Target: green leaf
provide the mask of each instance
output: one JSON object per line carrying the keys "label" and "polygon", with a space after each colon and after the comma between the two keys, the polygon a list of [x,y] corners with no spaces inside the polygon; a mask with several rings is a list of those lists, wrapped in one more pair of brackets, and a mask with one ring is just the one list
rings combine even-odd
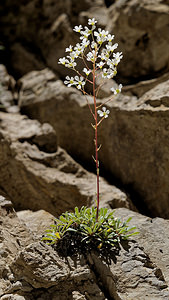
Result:
{"label": "green leaf", "polygon": [[133,227],[129,227],[131,228],[126,229],[126,232],[128,232],[136,229],[138,227],[135,226]]}
{"label": "green leaf", "polygon": [[131,221],[132,219],[132,217],[129,217],[126,222],[127,223]]}

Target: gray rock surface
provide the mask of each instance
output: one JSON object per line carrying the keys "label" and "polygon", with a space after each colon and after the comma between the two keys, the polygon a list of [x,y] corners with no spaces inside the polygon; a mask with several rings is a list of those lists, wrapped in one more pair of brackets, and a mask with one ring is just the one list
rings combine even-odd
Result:
{"label": "gray rock surface", "polygon": [[[60,258],[52,248],[40,242],[34,242],[37,238],[35,233],[39,233],[39,227],[34,224],[34,234],[17,216],[10,201],[7,201],[4,197],[0,197],[0,274],[0,300],[32,300],[36,299],[53,300],[66,300],[70,299],[74,300],[83,299],[81,300],[96,299],[102,300],[106,299],[96,283],[95,277],[83,258],[79,256],[79,259],[74,260],[68,257],[67,259]],[[43,215],[47,223],[53,217],[47,213]],[[40,219],[36,213],[34,213],[34,217]]]}
{"label": "gray rock surface", "polygon": [[147,92],[140,98],[138,102],[139,106],[143,104],[146,104],[152,106],[150,107],[159,108],[157,107],[162,108],[169,107],[169,79],[165,81],[156,85],[155,87],[151,89]]}
{"label": "gray rock surface", "polygon": [[169,299],[169,268],[168,264],[169,258],[168,246],[169,238],[169,221],[159,218],[149,218],[135,212],[130,211],[127,209],[120,208],[115,210],[115,217],[125,220],[129,217],[133,217],[129,224],[132,226],[136,226],[139,234],[134,237],[133,241],[129,241],[128,250],[126,245],[120,249],[120,256],[116,256],[116,260],[110,259],[109,263],[106,263],[103,259],[102,263],[94,253],[89,258],[89,262],[98,274],[102,279],[103,286],[109,291],[110,295],[113,299],[118,299],[131,300],[135,299],[142,300]]}
{"label": "gray rock surface", "polygon": [[[56,215],[60,215],[63,211],[74,209],[75,205],[79,207],[83,205],[90,204],[95,202],[95,194],[96,176],[86,171],[67,154],[64,150],[57,146],[56,139],[56,134],[51,125],[45,123],[42,126],[37,120],[31,120],[24,116],[17,114],[11,114],[0,112],[0,166],[1,170],[0,175],[0,185],[3,190],[13,202],[16,209],[30,209],[35,210],[40,209],[44,209]],[[103,205],[109,202],[112,207],[120,207],[122,206],[134,208],[127,195],[115,187],[108,184],[104,179],[100,178],[100,182],[102,186],[101,193],[101,197]]]}
{"label": "gray rock surface", "polygon": [[[63,57],[64,53],[65,47],[77,41],[76,35],[72,32],[72,27],[79,24],[86,25],[87,18],[95,17],[98,21],[99,26],[103,28],[107,25],[107,29],[116,35],[116,40],[124,54],[123,60],[119,67],[120,76],[124,82],[130,83],[130,79],[137,80],[149,79],[165,72],[169,70],[169,36],[168,27],[169,23],[168,18],[169,10],[167,2],[162,0],[141,0],[108,1],[99,0],[91,1],[87,0],[80,2],[73,0],[67,1],[58,0],[56,3],[50,0],[40,2],[37,0],[28,2],[15,0],[8,0],[4,5],[0,4],[1,24],[0,32],[3,40],[7,42],[10,48],[10,52],[9,61],[17,75],[23,75],[28,72],[35,69],[43,69],[46,65],[58,72],[61,76],[65,75],[65,70],[57,64],[58,58]],[[110,6],[108,9],[105,5]]]}
{"label": "gray rock surface", "polygon": [[33,236],[35,241],[39,241],[44,234],[45,232],[45,230],[49,229],[51,224],[55,223],[54,222],[55,217],[46,211],[42,210],[34,211],[34,212],[31,210],[20,210],[22,211],[18,211],[17,214],[18,218],[22,220],[23,223],[28,227],[31,232]]}
{"label": "gray rock surface", "polygon": [[14,100],[15,94],[14,96],[14,91],[15,81],[12,76],[9,75],[4,65],[0,64],[0,110],[7,111],[13,110],[12,109],[14,106],[16,111],[18,111],[18,107],[15,106]]}
{"label": "gray rock surface", "polygon": [[17,216],[10,201],[1,196],[0,197],[0,296],[2,296],[8,284],[10,284],[10,281],[13,277],[10,270],[10,264],[12,263],[13,259],[18,252],[19,251],[25,247],[23,246],[28,246],[33,240],[30,234],[30,230],[26,226]]}
{"label": "gray rock surface", "polygon": [[65,48],[72,43],[76,44],[77,38],[72,29],[74,25],[85,24],[88,17],[97,17],[101,24],[105,26],[107,21],[106,7],[103,0],[93,0],[95,1],[85,0],[79,2],[75,0],[65,0],[64,2],[61,0],[54,1],[50,0],[41,1],[37,0],[32,0],[27,2],[18,0],[10,0],[0,5],[1,24],[0,31],[3,41],[7,42],[10,49],[8,56],[8,61],[15,71],[15,74],[21,76],[33,70],[40,70],[47,66],[56,71],[63,76],[65,74],[65,70],[58,65],[58,59],[64,56]]}
{"label": "gray rock surface", "polygon": [[40,232],[51,223],[53,216],[43,210],[35,212],[27,211],[19,212],[17,217],[10,201],[7,201],[4,197],[0,197],[0,254],[1,258],[0,295],[0,300],[32,300],[36,299],[53,300],[80,300],[96,299],[99,300],[114,299],[121,300],[149,300],[164,299],[168,300],[169,294],[168,246],[169,239],[168,234],[169,221],[158,218],[151,219],[137,213],[124,208],[116,209],[115,216],[124,220],[132,216],[131,225],[136,225],[140,233],[127,243],[124,243],[119,252],[115,255],[106,256],[99,257],[96,253],[92,252],[85,258],[83,256],[62,258],[51,247],[46,245],[40,241]]}
{"label": "gray rock surface", "polygon": [[126,82],[130,80],[130,78],[134,78],[139,81],[139,80],[144,78],[146,79],[154,77],[169,70],[169,7],[167,1],[159,0],[125,0],[123,1],[116,1],[115,4],[109,7],[109,20],[107,28],[109,31],[113,31],[119,44],[121,50],[123,51],[124,57],[118,68],[120,74]]}
{"label": "gray rock surface", "polygon": [[120,255],[116,257],[116,260],[110,259],[109,263],[106,263],[99,258],[93,253],[88,257],[90,266],[94,268],[101,280],[104,287],[109,293],[110,299],[121,300],[131,300],[135,299],[142,300],[146,300],[169,299],[169,289],[167,284],[160,269],[151,261],[149,257],[144,251],[137,243],[129,242],[128,247],[130,248],[127,250],[121,246]]}
{"label": "gray rock surface", "polygon": [[[168,135],[168,116],[169,112],[168,103],[168,79],[143,95],[140,99],[122,94],[118,95],[113,101],[108,103],[107,106],[111,112],[109,118],[102,123],[99,129],[99,141],[103,145],[99,153],[101,166],[120,181],[125,186],[137,194],[136,200],[138,205],[143,207],[145,201],[145,208],[154,216],[169,217],[168,193],[169,193],[168,176],[168,158],[169,154]],[[81,93],[72,88],[68,88],[63,85],[61,81],[50,81],[44,80],[45,91],[42,90],[39,95],[35,95],[33,91],[38,85],[38,77],[41,77],[41,72],[27,74],[21,79],[22,87],[20,94],[19,104],[22,112],[40,120],[40,122],[49,122],[55,128],[60,145],[69,152],[73,156],[91,164],[91,155],[93,152],[93,130],[91,127],[92,117],[89,111],[87,103]],[[37,81],[32,85],[34,75]],[[102,103],[108,99],[106,97],[99,102]],[[27,96],[27,87],[29,87],[29,96]],[[48,70],[42,72],[48,73]]]}
{"label": "gray rock surface", "polygon": [[126,215],[133,218],[130,222],[131,226],[137,226],[137,228],[140,233],[134,237],[138,244],[144,247],[145,252],[147,253],[150,258],[158,267],[162,271],[165,281],[169,287],[169,267],[168,263],[169,259],[168,245],[169,239],[169,220],[165,220],[161,218],[150,218],[128,210],[128,209],[118,208],[115,212],[115,216],[124,220],[126,219]]}
{"label": "gray rock surface", "polygon": [[146,92],[152,89],[158,85],[159,84],[168,80],[169,78],[169,73],[165,73],[165,74],[157,78],[143,81],[138,82],[137,84],[134,84],[126,86],[123,87],[123,93],[124,93],[130,96],[135,95],[139,98],[143,96]]}
{"label": "gray rock surface", "polygon": [[[141,300],[145,300],[168,299],[169,295],[169,276],[168,261],[169,221],[158,218],[152,219],[131,211],[124,208],[120,208],[115,210],[115,216],[124,220],[131,216],[133,220],[129,221],[131,226],[136,226],[140,233],[132,239],[128,243],[124,243],[117,255],[104,256],[100,257],[94,252],[87,256],[87,261],[82,258],[72,260],[70,257],[66,260],[62,259],[49,247],[37,242],[34,243],[20,251],[12,263],[11,268],[18,287],[17,293],[29,295],[30,291],[24,290],[24,286],[31,286],[31,293],[36,296],[37,290],[37,286],[40,291],[44,283],[52,299],[52,293],[51,284],[55,291],[55,295],[59,295],[58,282],[64,287],[65,292],[62,296],[63,298],[69,289],[69,295],[64,299],[69,299],[71,292],[70,281],[79,287],[71,295],[85,297],[81,299],[95,299],[94,294],[99,299],[103,299],[98,289],[97,285],[91,285],[92,280],[87,281],[88,287],[86,287],[86,280],[91,278],[90,267],[97,278],[93,277],[95,282],[99,283],[100,289],[106,291],[107,299],[130,300],[136,299]],[[43,217],[47,224],[51,222],[52,216],[43,211],[35,212],[25,211],[17,213],[25,222],[29,229],[34,232],[35,236],[38,236],[41,222]],[[84,283],[85,293],[81,286],[82,278]]]}

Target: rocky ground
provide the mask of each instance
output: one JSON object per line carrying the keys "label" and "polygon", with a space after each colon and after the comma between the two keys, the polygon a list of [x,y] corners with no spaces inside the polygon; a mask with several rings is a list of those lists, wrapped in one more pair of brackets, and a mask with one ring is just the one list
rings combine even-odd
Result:
{"label": "rocky ground", "polygon": [[[0,227],[0,300],[110,300],[154,300],[169,299],[169,199],[169,144],[168,140],[169,120],[169,2],[161,0],[123,0],[96,0],[92,1],[86,0],[82,2],[73,0],[59,1],[48,0],[44,1],[35,0],[27,1],[9,0],[0,5],[0,42],[6,49],[0,51]],[[41,242],[42,235],[56,217],[67,210],[72,210],[76,206],[93,205],[95,201],[95,177],[91,156],[93,152],[93,132],[90,125],[91,118],[86,101],[79,91],[65,87],[62,81],[67,71],[58,65],[58,58],[64,56],[64,48],[77,40],[72,28],[76,24],[84,25],[89,17],[95,17],[98,21],[99,26],[113,32],[119,45],[119,51],[123,50],[124,58],[119,66],[117,82],[122,82],[124,86],[121,94],[113,101],[107,104],[112,114],[100,128],[99,140],[103,145],[100,154],[102,175],[100,179],[102,207],[116,208],[115,215],[124,220],[131,216],[131,224],[136,225],[140,233],[121,248],[117,255],[108,257],[100,256],[93,252],[85,256],[61,257],[49,246]],[[98,104],[104,102],[109,95],[110,86],[117,83],[113,81],[101,88]]]}

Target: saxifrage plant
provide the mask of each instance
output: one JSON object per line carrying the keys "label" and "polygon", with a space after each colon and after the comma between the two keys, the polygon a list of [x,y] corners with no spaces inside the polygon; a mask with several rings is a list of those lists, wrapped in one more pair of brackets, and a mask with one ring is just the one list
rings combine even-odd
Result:
{"label": "saxifrage plant", "polygon": [[[97,185],[96,183],[97,189],[97,203],[96,220],[98,219],[99,207],[100,200],[99,189],[99,162],[98,153],[102,145],[98,145],[98,127],[106,117],[107,118],[110,112],[104,105],[113,99],[112,97],[101,104],[97,105],[97,101],[96,100],[98,96],[100,88],[104,84],[106,80],[112,79],[117,73],[117,67],[122,57],[122,52],[118,52],[114,53],[114,50],[118,47],[117,43],[113,44],[114,35],[112,35],[107,31],[98,28],[98,32],[96,29],[96,25],[97,21],[93,18],[88,20],[89,29],[86,25],[83,29],[82,25],[76,26],[74,27],[74,31],[80,34],[81,43],[77,43],[74,48],[71,44],[67,49],[66,47],[67,56],[59,59],[59,63],[68,68],[74,71],[77,75],[73,77],[66,76],[66,80],[63,82],[69,87],[74,86],[84,94],[91,113],[93,117],[94,124],[91,124],[95,132],[94,145],[95,143],[95,157],[93,156],[96,165]],[[113,92],[113,96],[121,92],[122,84],[120,84],[118,88],[111,87],[111,91]],[[93,111],[87,97],[92,95],[93,99],[94,109]],[[86,84],[90,85],[92,91],[90,95],[85,88]],[[80,63],[82,62],[84,67],[81,73],[78,67],[78,62]],[[102,79],[100,84],[97,87],[96,81],[99,77]],[[100,118],[98,121],[98,114]]]}
{"label": "saxifrage plant", "polygon": [[[66,80],[63,82],[69,87],[74,87],[81,91],[85,97],[91,114],[93,118],[92,128],[93,128],[95,132],[94,136],[95,152],[95,157],[93,156],[94,162],[95,160],[97,181],[96,183],[97,207],[93,208],[82,207],[79,211],[76,206],[74,213],[66,212],[60,216],[46,233],[43,240],[57,248],[61,247],[62,241],[69,240],[73,248],[79,248],[79,245],[90,248],[92,245],[98,249],[105,247],[113,247],[118,244],[122,240],[128,239],[128,237],[136,233],[130,233],[135,227],[131,228],[127,226],[130,218],[125,222],[122,222],[118,219],[114,218],[113,213],[106,208],[99,209],[100,200],[99,185],[99,160],[98,153],[101,147],[98,143],[98,128],[103,120],[107,118],[110,112],[105,106],[105,104],[113,99],[115,95],[121,92],[122,84],[115,88],[113,86],[111,89],[113,96],[108,99],[101,104],[97,104],[97,99],[101,86],[108,80],[113,78],[117,73],[117,66],[122,58],[123,57],[122,52],[113,52],[118,47],[117,43],[113,44],[114,35],[100,28],[96,29],[96,25],[97,21],[93,18],[88,20],[88,24],[90,27],[79,25],[74,27],[74,31],[80,34],[80,43],[78,43],[73,47],[71,44],[66,50],[67,56],[59,59],[59,64],[60,64],[74,71],[76,75],[73,77],[66,76]],[[93,97],[93,107],[89,102],[88,96]],[[81,61],[83,64],[82,73],[78,67],[79,62],[81,66]],[[101,78],[101,83],[97,85],[98,78]],[[90,94],[87,90],[91,90]],[[87,89],[84,88],[88,85]]]}
{"label": "saxifrage plant", "polygon": [[86,252],[86,250],[96,249],[100,250],[101,249],[114,249],[118,247],[121,242],[138,233],[139,232],[130,232],[137,228],[135,227],[129,227],[128,223],[131,219],[131,217],[127,219],[127,221],[123,222],[119,219],[113,216],[114,212],[106,208],[100,208],[97,221],[96,218],[97,214],[96,213],[97,208],[88,208],[84,206],[79,210],[78,207],[75,207],[75,212],[66,212],[61,215],[58,219],[55,219],[55,224],[53,224],[49,230],[46,230],[46,234],[42,239],[47,242],[48,245],[52,245],[59,251],[70,254],[75,252],[79,250],[82,252]]}

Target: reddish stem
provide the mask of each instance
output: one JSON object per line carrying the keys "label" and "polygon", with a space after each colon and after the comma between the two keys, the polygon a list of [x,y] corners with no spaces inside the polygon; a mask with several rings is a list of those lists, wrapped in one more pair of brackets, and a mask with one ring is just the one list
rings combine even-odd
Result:
{"label": "reddish stem", "polygon": [[93,68],[93,97],[94,101],[95,115],[95,156],[96,166],[97,182],[97,205],[96,218],[96,222],[98,221],[99,207],[99,200],[100,202],[99,195],[99,170],[98,153],[98,142],[97,129],[98,125],[97,118],[97,109],[96,102],[95,85],[95,61],[94,59]]}

